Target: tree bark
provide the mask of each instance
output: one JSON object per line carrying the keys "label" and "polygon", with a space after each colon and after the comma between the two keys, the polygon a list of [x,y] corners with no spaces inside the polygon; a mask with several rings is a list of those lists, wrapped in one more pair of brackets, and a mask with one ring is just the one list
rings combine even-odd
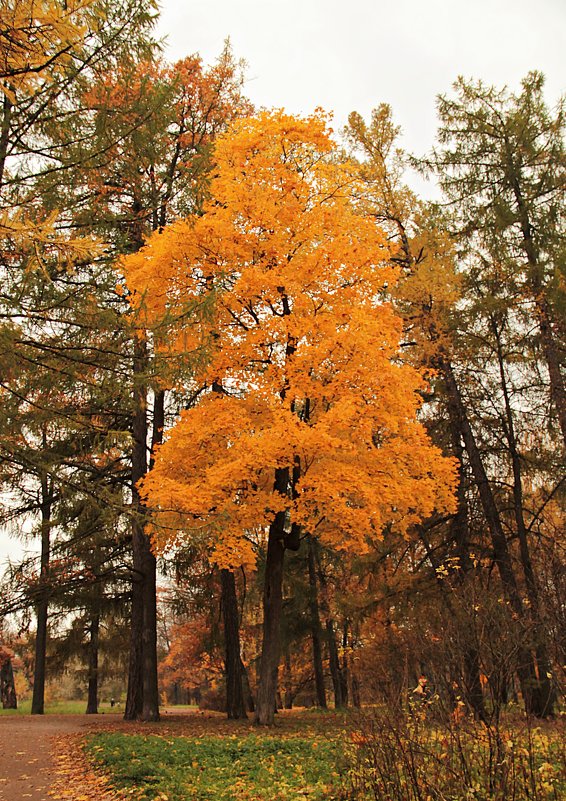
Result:
{"label": "tree bark", "polygon": [[[41,478],[41,543],[39,599],[37,605],[37,628],[35,648],[34,679],[31,714],[44,714],[44,705],[46,670],[46,659],[49,592],[50,545],[51,523],[51,512],[53,500],[53,487],[48,475],[44,474]],[[45,433],[44,435],[44,447],[47,447]]]}
{"label": "tree bark", "polygon": [[326,621],[326,632],[329,656],[329,664],[333,687],[335,708],[340,708],[345,705],[345,701],[343,693],[343,678],[339,660],[338,649],[336,641],[336,633],[334,627],[334,622],[330,617]]}
{"label": "tree bark", "polygon": [[311,536],[307,537],[308,553],[308,565],[310,597],[309,597],[311,637],[312,645],[313,663],[317,701],[318,706],[322,708],[327,708],[324,678],[324,674],[322,656],[322,643],[318,596],[318,589],[316,571],[314,548],[314,544]]}
{"label": "tree bark", "polygon": [[[477,445],[451,365],[446,359],[441,358],[439,362],[447,391],[448,401],[452,408],[451,412],[458,421],[470,465],[477,487],[483,511],[490,533],[494,556],[501,579],[504,593],[517,620],[528,627],[523,603],[513,568],[509,549],[495,501],[479,449]],[[518,660],[517,669],[526,712],[542,718],[547,715],[547,705],[540,692],[540,684],[532,654],[522,642],[517,647]]]}
{"label": "tree bark", "polygon": [[17,698],[14,679],[13,666],[10,656],[6,656],[2,661],[0,665],[0,697],[2,701],[2,705],[4,709],[17,709]]}
{"label": "tree bark", "polygon": [[86,714],[98,714],[98,680],[99,658],[99,643],[100,621],[100,614],[99,609],[95,609],[90,625],[89,659],[88,662],[88,690]]}
{"label": "tree bark", "polygon": [[542,617],[539,593],[530,551],[527,528],[524,518],[522,467],[516,439],[514,420],[504,363],[502,344],[496,323],[492,319],[492,329],[495,336],[499,370],[505,408],[504,431],[507,440],[512,467],[513,479],[513,505],[516,528],[519,542],[519,551],[529,605],[528,614],[531,618],[535,644],[535,650],[538,669],[538,684],[534,690],[540,696],[537,702],[538,707],[548,715],[552,715],[556,698],[550,677],[551,668],[546,641],[544,622]]}
{"label": "tree bark", "polygon": [[148,429],[147,410],[147,386],[145,378],[148,357],[146,339],[138,332],[134,340],[134,395],[132,473],[132,541],[133,563],[132,602],[132,618],[128,691],[125,714],[125,720],[159,721],[159,704],[157,666],[156,560],[151,550],[151,542],[145,531],[145,517],[146,511],[138,490],[138,482],[147,472],[147,433]]}
{"label": "tree bark", "polygon": [[[259,681],[256,706],[255,721],[261,725],[272,725],[274,721],[274,713],[276,704],[277,676],[280,654],[280,626],[282,607],[282,585],[285,549],[284,540],[285,512],[278,512],[270,526],[265,571],[263,602],[263,635]],[[275,489],[282,493],[286,493],[288,480],[288,470],[279,467],[276,471]]]}
{"label": "tree bark", "polygon": [[226,693],[226,711],[229,719],[243,719],[247,718],[242,679],[242,667],[239,630],[239,617],[234,572],[223,568],[220,572],[221,580],[221,600],[224,634],[225,658]]}

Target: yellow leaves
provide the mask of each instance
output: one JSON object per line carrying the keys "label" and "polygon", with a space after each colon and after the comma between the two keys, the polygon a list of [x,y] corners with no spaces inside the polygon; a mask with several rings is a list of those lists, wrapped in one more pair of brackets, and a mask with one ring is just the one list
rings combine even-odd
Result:
{"label": "yellow leaves", "polygon": [[17,92],[29,92],[41,83],[47,72],[56,73],[69,63],[73,49],[80,45],[87,29],[85,13],[92,4],[92,0],[70,0],[64,4],[49,0],[4,0],[2,7],[2,29],[0,33],[0,79],[2,83],[2,90],[11,102],[15,102]]}
{"label": "yellow leaves", "polygon": [[14,213],[5,212],[0,214],[0,252],[5,263],[19,266],[23,263],[27,269],[46,269],[54,265],[59,269],[69,270],[78,262],[95,257],[102,252],[103,246],[93,238],[73,238],[61,233],[56,227],[57,212],[55,212],[41,222],[33,222]]}
{"label": "yellow leaves", "polygon": [[[143,482],[143,492],[157,513],[154,537],[158,547],[167,548],[181,533],[202,544],[221,566],[231,567],[254,560],[254,547],[279,511],[336,549],[364,551],[391,522],[401,533],[435,509],[451,509],[455,469],[430,443],[422,426],[416,420],[423,380],[413,368],[399,363],[398,345],[402,326],[386,297],[397,277],[383,233],[357,207],[358,177],[352,163],[337,163],[323,114],[297,120],[281,112],[265,112],[254,118],[237,121],[216,146],[217,169],[205,215],[191,222],[181,220],[150,239],[143,250],[122,260],[120,267],[142,315],[155,327],[168,318],[172,337],[206,349],[209,357],[196,372],[200,383],[223,388],[204,396],[197,407],[185,412],[157,454],[153,471]],[[281,467],[295,473],[293,493],[274,490],[275,471]]]}

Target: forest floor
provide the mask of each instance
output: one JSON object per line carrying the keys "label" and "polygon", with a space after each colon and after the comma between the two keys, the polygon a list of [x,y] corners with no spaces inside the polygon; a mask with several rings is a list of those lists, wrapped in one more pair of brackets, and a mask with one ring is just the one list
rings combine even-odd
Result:
{"label": "forest floor", "polygon": [[[92,747],[88,756],[83,748],[85,741],[98,742],[99,737],[128,734],[138,739],[138,747],[151,746],[158,736],[160,743],[184,742],[197,743],[209,758],[212,749],[229,737],[235,745],[249,743],[252,756],[257,748],[257,744],[267,733],[259,730],[251,721],[228,721],[224,715],[213,712],[162,710],[162,720],[157,724],[125,723],[120,712],[94,716],[67,714],[0,716],[0,801],[118,801],[127,797],[132,798],[131,791],[117,791],[111,787],[104,772],[94,765],[96,745]],[[326,749],[328,726],[334,732],[342,726],[342,716],[330,713],[326,716],[283,713],[278,716],[276,727],[268,732],[268,748],[280,755],[283,742],[292,742],[288,757],[291,764],[297,764],[297,754],[302,754],[305,742]],[[207,795],[210,799],[222,797],[223,791],[219,783],[217,795]],[[155,798],[171,799],[156,788]],[[145,769],[151,757],[151,750],[143,760]],[[196,768],[193,755],[190,764]],[[185,764],[188,755],[182,755]]]}

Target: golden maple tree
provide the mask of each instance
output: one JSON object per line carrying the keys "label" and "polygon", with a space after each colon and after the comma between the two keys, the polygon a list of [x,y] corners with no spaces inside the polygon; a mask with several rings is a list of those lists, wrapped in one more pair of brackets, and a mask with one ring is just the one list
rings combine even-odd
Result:
{"label": "golden maple tree", "polygon": [[143,482],[143,493],[156,511],[155,542],[160,549],[178,540],[180,530],[203,539],[218,565],[232,567],[254,560],[254,542],[268,534],[267,583],[271,582],[271,568],[281,569],[285,547],[297,547],[300,536],[311,533],[336,550],[366,551],[390,524],[403,531],[435,510],[451,508],[455,468],[430,441],[417,417],[423,380],[417,371],[399,358],[401,323],[387,297],[398,276],[383,232],[355,204],[359,186],[356,165],[338,158],[323,112],[302,120],[276,110],[235,122],[216,145],[216,172],[204,216],[174,223],[121,263],[127,283],[151,324],[169,316],[173,322],[170,341],[208,353],[196,378],[209,389],[196,407],[185,411],[156,455],[154,469]]}

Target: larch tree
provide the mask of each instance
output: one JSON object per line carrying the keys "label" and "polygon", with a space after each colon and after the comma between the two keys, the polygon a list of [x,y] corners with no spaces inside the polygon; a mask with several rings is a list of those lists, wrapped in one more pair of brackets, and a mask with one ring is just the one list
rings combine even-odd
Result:
{"label": "larch tree", "polygon": [[[388,301],[388,293],[397,278],[383,232],[356,206],[357,172],[354,165],[339,160],[322,112],[301,120],[275,111],[237,122],[217,141],[215,174],[201,218],[177,222],[150,239],[146,247],[121,262],[128,285],[151,324],[168,314],[177,318],[177,344],[208,350],[198,377],[206,390],[197,406],[185,411],[156,455],[154,468],[143,482],[142,492],[155,512],[154,544],[163,549],[186,535],[206,542],[212,560],[224,568],[254,562],[254,543],[266,540],[263,640],[255,721],[268,725],[273,722],[280,651],[280,623],[285,549],[298,549],[302,538],[311,534],[340,551],[368,551],[389,524],[403,531],[437,508],[451,508],[455,466],[432,445],[417,417],[423,380],[416,370],[402,362],[399,351],[401,324]],[[212,313],[203,300],[213,298]]]}
{"label": "larch tree", "polygon": [[[557,452],[545,386],[541,386],[538,351],[549,354],[559,341],[557,310],[560,304],[559,249],[561,147],[556,140],[561,118],[549,119],[540,98],[541,81],[531,75],[520,98],[508,98],[506,93],[458,82],[459,101],[441,100],[441,142],[447,149],[435,153],[435,165],[450,201],[459,200],[453,215],[407,202],[408,194],[399,180],[403,157],[394,147],[396,132],[384,105],[374,112],[369,126],[357,115],[350,115],[349,138],[364,155],[363,173],[367,188],[366,207],[389,226],[400,243],[398,258],[405,272],[397,298],[416,359],[434,369],[436,398],[445,415],[436,428],[460,461],[459,507],[445,535],[459,563],[458,577],[463,589],[473,575],[471,551],[470,487],[477,494],[511,618],[519,622],[521,633],[514,658],[527,711],[539,715],[552,714],[554,694],[543,620],[544,616],[531,552],[538,513],[526,499],[527,476],[537,475],[536,481],[550,499],[560,489],[561,479],[551,475]],[[479,676],[479,654],[473,636],[463,656],[466,696],[477,714],[483,714]],[[518,180],[524,184],[519,193],[537,218],[538,268],[528,262],[516,193]],[[425,531],[421,529],[424,549],[435,570],[440,564]],[[540,457],[528,454],[535,438],[547,453],[547,467],[541,470]],[[533,336],[537,307],[550,325],[551,315],[556,323]],[[531,279],[537,274],[545,291],[534,300]],[[547,348],[540,346],[543,331],[555,333]],[[534,433],[528,418],[539,419],[542,433]],[[550,391],[559,412],[561,391]],[[534,116],[527,122],[526,107],[532,107]],[[504,490],[506,481],[513,488],[507,495]],[[513,540],[520,544],[516,555]]]}

